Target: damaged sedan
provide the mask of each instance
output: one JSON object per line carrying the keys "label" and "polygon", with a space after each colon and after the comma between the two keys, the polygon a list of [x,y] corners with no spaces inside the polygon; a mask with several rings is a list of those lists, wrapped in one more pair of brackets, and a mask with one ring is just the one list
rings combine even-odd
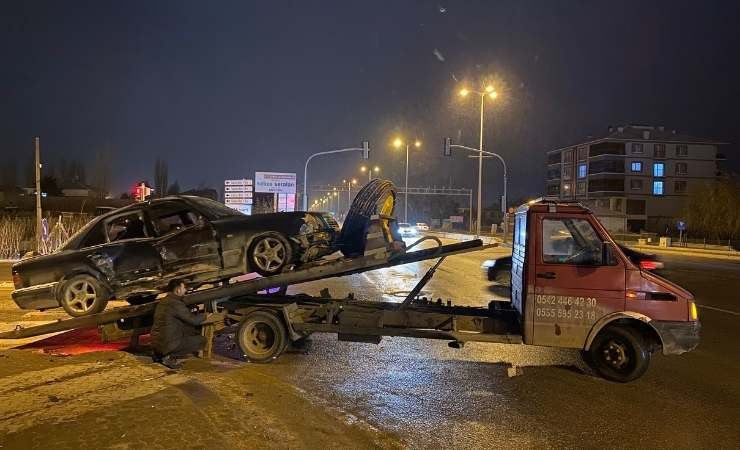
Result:
{"label": "damaged sedan", "polygon": [[101,312],[110,299],[124,299],[133,305],[154,300],[172,278],[185,278],[191,286],[228,281],[232,277],[252,272],[269,276],[335,252],[340,227],[331,215],[311,212],[288,212],[248,216],[209,199],[190,196],[173,196],[127,206],[95,218],[75,234],[53,254],[27,258],[15,264],[11,270],[15,287],[12,297],[20,308],[43,310],[61,306],[71,316],[84,316]]}

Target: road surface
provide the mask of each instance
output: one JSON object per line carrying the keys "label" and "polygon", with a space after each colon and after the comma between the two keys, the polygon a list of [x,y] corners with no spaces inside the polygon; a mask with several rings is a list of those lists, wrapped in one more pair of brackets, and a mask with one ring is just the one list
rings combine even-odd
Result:
{"label": "road surface", "polygon": [[[666,269],[663,274],[693,292],[699,305],[704,334],[699,348],[686,355],[670,357],[655,355],[649,372],[642,378],[626,385],[609,382],[590,374],[576,351],[538,347],[468,343],[460,350],[449,348],[446,342],[401,338],[385,338],[380,345],[340,342],[332,335],[313,335],[301,349],[294,350],[269,365],[236,364],[231,370],[256,372],[298,388],[314,400],[336,408],[400,439],[411,448],[447,447],[470,448],[595,448],[599,447],[684,448],[737,448],[740,443],[740,298],[740,263],[665,255]],[[507,253],[503,248],[449,257],[423,292],[461,305],[485,305],[500,294],[483,279],[480,261]],[[431,263],[423,262],[340,279],[320,281],[291,287],[291,291],[315,294],[326,286],[336,298],[352,292],[358,298],[400,301]],[[9,301],[7,291],[0,291],[0,327],[8,327],[13,320],[32,321],[64,316],[61,312],[33,313],[18,311]],[[522,368],[522,375],[509,377],[506,370],[513,365]],[[221,354],[236,356],[226,343],[222,345]]]}

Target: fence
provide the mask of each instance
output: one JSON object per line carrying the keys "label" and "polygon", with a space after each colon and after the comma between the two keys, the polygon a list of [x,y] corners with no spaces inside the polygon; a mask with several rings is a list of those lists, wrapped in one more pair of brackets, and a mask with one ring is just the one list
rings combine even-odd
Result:
{"label": "fence", "polygon": [[[35,218],[26,216],[0,216],[0,259],[20,259],[27,251],[36,250],[35,239]],[[42,254],[47,254],[55,251],[71,236],[86,224],[91,218],[86,214],[65,213],[46,218],[48,225],[48,233],[40,244],[38,251]]]}
{"label": "fence", "polygon": [[[679,236],[671,236],[670,247],[692,248],[697,249],[725,251],[736,251],[740,250],[740,240],[724,239],[718,239],[699,237],[696,238],[683,235],[679,241]],[[660,242],[660,235],[653,233],[632,234],[620,233],[613,233],[612,236],[615,241],[621,244],[628,245],[636,245],[642,239],[644,239],[644,245],[653,245],[658,246]]]}

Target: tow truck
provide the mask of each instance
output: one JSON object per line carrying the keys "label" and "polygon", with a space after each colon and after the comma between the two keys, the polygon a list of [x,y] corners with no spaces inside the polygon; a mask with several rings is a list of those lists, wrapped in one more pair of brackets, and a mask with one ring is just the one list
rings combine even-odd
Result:
{"label": "tow truck", "polygon": [[[298,341],[314,333],[333,333],[341,340],[378,344],[384,335],[447,340],[454,349],[471,342],[578,348],[587,364],[606,379],[618,382],[634,381],[647,371],[653,351],[671,355],[688,352],[698,345],[700,324],[692,294],[680,287],[631,263],[590,210],[580,204],[542,199],[522,205],[515,213],[510,301],[493,301],[481,307],[457,306],[448,301],[420,296],[422,290],[448,256],[490,248],[477,239],[444,246],[436,237],[424,237],[404,249],[388,231],[395,222],[394,216],[373,215],[365,231],[365,251],[358,256],[326,260],[281,274],[194,291],[185,297],[187,305],[203,305],[205,310],[222,313],[225,321],[204,327],[208,343],[204,355],[210,356],[213,335],[219,328],[236,326],[235,340],[248,361],[269,362],[280,356],[292,341]],[[359,273],[426,260],[436,260],[402,302],[358,299],[351,295],[345,298],[332,298],[325,289],[320,296],[286,294],[289,285]],[[98,326],[105,341],[130,336],[134,345],[140,335],[148,332],[155,303],[111,309],[98,314],[0,333],[0,339],[17,339],[78,328]],[[410,251],[423,241],[435,241],[436,247]]]}

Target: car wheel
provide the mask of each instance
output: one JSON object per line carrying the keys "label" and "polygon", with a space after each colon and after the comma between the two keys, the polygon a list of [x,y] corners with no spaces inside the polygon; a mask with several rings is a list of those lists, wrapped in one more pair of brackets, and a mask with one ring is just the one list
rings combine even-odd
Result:
{"label": "car wheel", "polygon": [[261,275],[266,276],[274,275],[281,272],[292,260],[292,255],[291,248],[287,240],[279,234],[273,233],[261,236],[255,239],[250,247],[248,254],[250,268]]}
{"label": "car wheel", "polygon": [[624,383],[635,380],[644,374],[648,369],[651,357],[651,353],[644,340],[638,332],[627,326],[609,326],[598,334],[592,343],[588,353],[588,357],[583,359],[600,375],[609,380]]}
{"label": "car wheel", "polygon": [[152,302],[156,300],[157,296],[155,293],[151,295],[137,295],[125,298],[130,305],[139,305],[148,303]]}
{"label": "car wheel", "polygon": [[289,340],[287,330],[282,321],[273,313],[266,311],[254,311],[243,318],[237,330],[236,336],[239,347],[244,355],[249,361],[259,363],[266,363],[278,357],[286,348]]}
{"label": "car wheel", "polygon": [[[356,195],[342,227],[339,242],[340,249],[345,256],[353,257],[363,254],[365,247],[365,234],[370,222],[371,216],[379,214],[392,217],[395,207],[396,189],[392,182],[386,180],[374,179],[363,187]],[[391,230],[385,230],[389,235]]]}
{"label": "car wheel", "polygon": [[85,274],[74,276],[65,282],[60,293],[60,302],[62,307],[70,316],[77,317],[92,315],[103,311],[108,303],[109,294],[96,278]]}

